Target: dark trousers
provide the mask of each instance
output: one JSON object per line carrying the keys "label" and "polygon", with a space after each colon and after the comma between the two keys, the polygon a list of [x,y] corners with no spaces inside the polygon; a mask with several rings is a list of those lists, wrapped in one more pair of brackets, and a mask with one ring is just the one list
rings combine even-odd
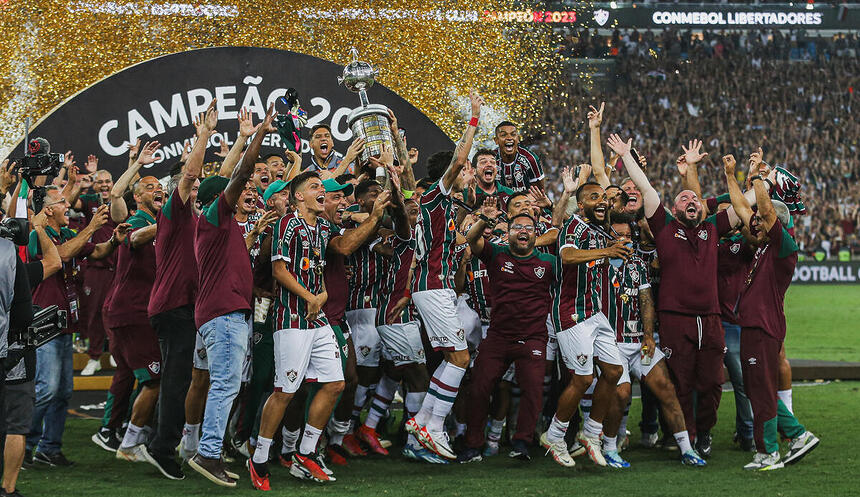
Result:
{"label": "dark trousers", "polygon": [[517,427],[514,439],[531,442],[541,408],[546,344],[545,340],[533,339],[522,341],[511,340],[490,331],[486,339],[481,342],[476,360],[471,375],[471,381],[468,392],[470,408],[467,415],[466,445],[471,448],[480,448],[484,442],[484,430],[487,420],[491,394],[511,363],[515,363],[516,373],[515,378],[522,392],[517,419]]}
{"label": "dark trousers", "polygon": [[130,410],[131,401],[135,380],[132,370],[119,352],[117,346],[117,341],[112,338],[112,332],[105,327],[109,341],[109,349],[117,365],[112,378],[107,397],[102,424],[105,427],[115,430],[120,428],[127,417]]}
{"label": "dark trousers", "polygon": [[779,375],[779,351],[783,342],[765,333],[763,329],[743,327],[741,334],[740,350],[744,387],[752,408],[753,416],[753,433],[758,453],[771,453],[778,450],[777,421],[777,395]]}
{"label": "dark trousers", "polygon": [[106,337],[106,332],[102,318],[102,310],[105,299],[113,281],[114,271],[108,268],[96,267],[87,267],[83,272],[83,291],[81,296],[82,306],[83,322],[81,327],[82,335],[89,340],[89,347],[87,353],[91,359],[98,360],[104,351],[104,345]]}
{"label": "dark trousers", "polygon": [[195,349],[196,329],[193,312],[193,307],[189,305],[169,310],[151,317],[151,323],[157,334],[162,357],[162,371],[158,405],[158,423],[155,435],[149,446],[153,453],[173,457],[177,446],[181,438],[185,420],[184,406],[186,394],[191,382],[193,356]]}
{"label": "dark trousers", "polygon": [[684,416],[687,430],[692,440],[698,432],[708,432],[716,425],[717,413],[721,397],[722,373],[725,350],[725,339],[719,315],[696,316],[667,312],[659,312],[661,344]]}

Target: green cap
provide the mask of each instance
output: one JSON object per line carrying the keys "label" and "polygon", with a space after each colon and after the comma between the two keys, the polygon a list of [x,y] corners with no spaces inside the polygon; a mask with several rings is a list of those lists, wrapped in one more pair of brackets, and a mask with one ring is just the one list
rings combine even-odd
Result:
{"label": "green cap", "polygon": [[277,180],[268,186],[263,194],[263,202],[265,203],[275,194],[280,192],[289,186],[289,182],[281,180]]}
{"label": "green cap", "polygon": [[229,182],[228,178],[219,175],[215,175],[207,178],[202,181],[199,186],[197,199],[202,205],[206,205],[213,201],[227,186]]}
{"label": "green cap", "polygon": [[344,196],[348,196],[352,194],[354,189],[352,184],[348,183],[342,184],[335,180],[330,178],[325,180],[322,182],[326,192],[343,191]]}

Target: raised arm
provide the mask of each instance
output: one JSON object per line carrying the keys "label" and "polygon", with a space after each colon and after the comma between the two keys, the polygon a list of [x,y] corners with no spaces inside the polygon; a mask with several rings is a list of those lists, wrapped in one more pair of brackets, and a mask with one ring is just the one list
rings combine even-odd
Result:
{"label": "raised arm", "polygon": [[68,180],[62,191],[63,198],[72,206],[80,210],[81,206],[79,199],[81,193],[82,187],[81,181],[79,181],[78,174],[78,170],[77,166],[72,165],[68,167]]}
{"label": "raised arm", "polygon": [[569,201],[576,191],[579,185],[584,183],[591,173],[591,166],[587,164],[581,164],[579,175],[575,180],[573,177],[573,172],[571,168],[566,166],[561,170],[561,176],[564,188],[560,198],[555,204],[552,216],[552,225],[559,229],[563,224],[565,220],[567,208]]}
{"label": "raised arm", "polygon": [[140,151],[135,160],[129,167],[117,180],[111,190],[111,203],[110,212],[111,218],[115,223],[120,223],[126,220],[128,216],[127,206],[123,197],[132,184],[132,180],[136,177],[140,168],[145,165],[152,164],[155,160],[154,153],[160,146],[159,142],[155,141],[151,142],[147,142]]}
{"label": "raised arm", "polygon": [[383,191],[378,196],[374,204],[373,210],[368,218],[360,224],[354,229],[348,230],[341,236],[335,237],[329,244],[328,248],[342,255],[347,256],[351,254],[375,234],[384,215],[386,207],[390,205],[390,199],[391,193],[388,191]]}
{"label": "raised arm", "polygon": [[[58,253],[63,261],[67,262],[76,256],[91,238],[94,233],[107,223],[108,211],[107,206],[102,205],[97,210],[89,224],[73,238],[58,246]],[[52,215],[50,211],[51,207],[47,207],[45,212],[48,216]]]}
{"label": "raised arm", "polygon": [[404,138],[400,135],[398,122],[393,112],[389,108],[389,116],[391,123],[391,131],[394,138],[396,155],[403,172],[399,176],[403,191],[414,191],[416,183],[412,165]]}
{"label": "raised arm", "polygon": [[131,225],[127,223],[122,223],[115,227],[111,238],[104,242],[97,244],[94,250],[88,257],[90,259],[104,259],[113,253],[118,246],[126,240]]}
{"label": "raised arm", "polygon": [[745,226],[749,227],[751,218],[753,213],[749,203],[742,193],[736,179],[735,172],[735,168],[736,162],[733,156],[730,154],[722,157],[723,165],[732,205],[727,211],[729,216],[729,221],[732,226],[737,226],[741,221]]}
{"label": "raised arm", "polygon": [[751,181],[755,195],[758,214],[761,218],[763,223],[763,228],[765,232],[769,232],[777,220],[777,215],[772,202],[764,180],[760,175],[751,177]]}
{"label": "raised arm", "polygon": [[238,168],[233,171],[229,182],[223,193],[227,202],[231,207],[235,204],[245,185],[252,175],[256,161],[259,156],[261,144],[265,136],[269,133],[277,131],[272,122],[276,114],[273,102],[267,110],[265,118],[247,149]]}
{"label": "raised arm", "polygon": [[686,165],[686,175],[682,174],[682,184],[684,189],[688,189],[696,193],[697,197],[701,199],[702,195],[701,186],[698,177],[698,164],[709,154],[705,153],[701,153],[702,141],[695,139],[687,143],[687,147],[682,146],[684,153],[678,164],[679,172],[682,168],[681,161]]}
{"label": "raised arm", "polygon": [[476,256],[481,254],[484,248],[485,242],[483,234],[487,226],[495,228],[495,221],[501,212],[497,209],[497,199],[494,197],[486,197],[480,210],[480,214],[472,225],[466,235],[466,239],[469,244],[472,254]]}
{"label": "raised arm", "polygon": [[471,119],[466,128],[463,135],[457,144],[451,163],[441,179],[444,190],[449,192],[453,188],[460,173],[468,161],[468,157],[477,128],[477,123],[480,116],[480,110],[484,101],[474,90],[470,92],[471,114]]}
{"label": "raised arm", "polygon": [[197,138],[184,166],[182,176],[177,186],[177,191],[182,204],[185,204],[190,196],[194,183],[201,175],[205,153],[208,141],[214,128],[217,123],[217,111],[215,107],[216,99],[213,99],[206,111],[202,114],[196,123],[196,128]]}
{"label": "raised arm", "polygon": [[408,240],[412,237],[412,232],[407,213],[402,188],[401,179],[393,165],[393,157],[392,152],[386,144],[379,159],[373,158],[371,160],[375,167],[383,166],[387,168],[391,183],[391,187],[390,194],[391,204],[388,210],[393,222],[393,227],[398,238],[402,240]]}
{"label": "raised arm", "polygon": [[33,216],[31,223],[32,228],[36,232],[42,257],[41,261],[43,274],[43,281],[58,271],[62,268],[62,261],[57,247],[50,238],[45,230],[46,222],[46,216],[44,210],[38,214]]}
{"label": "raised arm", "polygon": [[365,140],[361,138],[356,138],[349,146],[346,153],[337,168],[333,171],[332,176],[334,178],[346,172],[350,164],[357,159],[364,150]]}
{"label": "raised arm", "polygon": [[[239,125],[238,136],[224,160],[219,170],[219,175],[223,177],[231,177],[236,165],[239,161],[242,155],[242,151],[249,137],[258,131],[261,125],[254,126],[252,120],[252,113],[247,109],[240,109],[238,117]],[[205,153],[205,145],[204,147],[204,155]]]}
{"label": "raised arm", "polygon": [[639,164],[637,164],[631,153],[632,139],[628,139],[626,143],[620,139],[619,135],[613,134],[608,141],[610,148],[621,157],[627,171],[628,175],[642,194],[643,198],[643,203],[646,217],[651,217],[661,205],[659,196],[657,192],[651,184]]}
{"label": "raised arm", "polygon": [[296,176],[301,172],[302,159],[301,155],[291,150],[286,150],[285,154],[290,161],[289,170],[285,173],[284,177],[285,177],[284,181],[289,182]]}
{"label": "raised arm", "polygon": [[590,136],[590,154],[591,168],[597,181],[604,189],[610,186],[610,180],[606,172],[604,155],[602,151],[602,145],[600,137],[600,126],[601,126],[605,102],[601,102],[599,110],[590,105],[590,110],[587,116]]}

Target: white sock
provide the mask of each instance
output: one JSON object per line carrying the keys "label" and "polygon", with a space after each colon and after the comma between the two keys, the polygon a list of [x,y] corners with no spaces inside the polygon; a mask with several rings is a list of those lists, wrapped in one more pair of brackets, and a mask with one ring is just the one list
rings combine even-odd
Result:
{"label": "white sock", "polygon": [[777,393],[778,399],[781,400],[788,410],[793,414],[792,397],[792,389],[788,389],[786,390],[779,390]]}
{"label": "white sock", "polygon": [[548,429],[547,434],[547,438],[549,442],[556,442],[564,439],[567,430],[570,422],[562,422],[554,415],[553,418]]}
{"label": "white sock", "polygon": [[185,423],[183,430],[182,441],[182,445],[185,450],[191,452],[196,452],[199,445],[200,428],[200,424],[191,424]]}
{"label": "white sock", "polygon": [[256,449],[254,453],[252,458],[253,462],[259,464],[263,464],[268,462],[272,440],[271,438],[267,438],[260,436],[257,440]]}
{"label": "white sock", "polygon": [[503,419],[501,420],[491,419],[491,421],[487,436],[488,441],[499,443],[501,436],[504,426],[505,420]]}
{"label": "white sock", "polygon": [[142,428],[135,425],[131,423],[129,423],[121,444],[121,448],[125,449],[130,448],[138,444],[138,439],[140,435]]}
{"label": "white sock", "polygon": [[327,425],[327,430],[329,438],[329,445],[342,445],[343,438],[349,431],[351,424],[350,420],[344,421],[338,421],[332,418]]}
{"label": "white sock", "polygon": [[586,417],[583,423],[583,434],[590,438],[599,438],[602,428],[602,423],[599,423],[593,420],[589,417]]}
{"label": "white sock", "polygon": [[379,382],[371,402],[367,417],[364,424],[370,428],[376,429],[380,420],[386,413],[392,401],[398,385],[396,381],[384,375]]}
{"label": "white sock", "polygon": [[306,423],[300,446],[299,453],[304,455],[313,454],[316,452],[317,444],[319,440],[322,430],[314,427]]}
{"label": "white sock", "polygon": [[354,427],[360,424],[360,416],[366,402],[369,389],[369,386],[364,386],[359,384],[356,388],[352,413],[352,418]]}
{"label": "white sock", "polygon": [[138,434],[138,439],[137,444],[143,444],[148,445],[151,441],[154,436],[154,431],[152,427],[147,425],[142,427],[141,426],[141,431],[139,435]]}
{"label": "white sock", "polygon": [[688,451],[692,450],[692,448],[689,437],[687,430],[673,434],[680,451],[682,454]]}
{"label": "white sock", "polygon": [[450,412],[459,390],[459,386],[465,373],[465,369],[456,366],[447,362],[447,366],[436,384],[437,388],[436,392],[429,392],[436,397],[431,418],[428,427],[428,431],[438,432],[443,430],[444,420]]}
{"label": "white sock", "polygon": [[424,398],[420,409],[415,417],[417,424],[421,426],[426,426],[431,418],[436,399],[435,393],[438,388],[434,381],[440,381],[445,371],[448,364],[446,361],[442,361],[433,374],[429,386],[427,393]]}
{"label": "white sock", "polygon": [[626,432],[626,428],[628,417],[629,416],[625,414],[622,418],[621,424],[620,424],[618,432],[618,436],[620,440],[622,440],[627,436]]}
{"label": "white sock", "polygon": [[296,451],[296,446],[298,439],[300,435],[300,430],[288,430],[285,426],[282,430],[282,448],[281,453],[285,454]]}
{"label": "white sock", "polygon": [[603,452],[617,452],[617,441],[618,437],[610,437],[604,436],[602,443]]}
{"label": "white sock", "polygon": [[408,416],[413,417],[421,408],[427,392],[409,392],[405,395],[404,402],[404,407],[406,412]]}

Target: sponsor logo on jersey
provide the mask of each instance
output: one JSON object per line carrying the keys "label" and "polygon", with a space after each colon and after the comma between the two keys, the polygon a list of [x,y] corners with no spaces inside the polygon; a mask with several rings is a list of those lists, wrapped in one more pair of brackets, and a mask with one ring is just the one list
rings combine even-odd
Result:
{"label": "sponsor logo on jersey", "polygon": [[542,266],[540,266],[534,268],[534,272],[537,277],[542,279],[545,273],[546,268]]}
{"label": "sponsor logo on jersey", "polygon": [[512,274],[514,274],[513,265],[512,261],[507,261],[500,267],[500,271],[505,272]]}
{"label": "sponsor logo on jersey", "polygon": [[538,357],[542,356],[543,352],[541,350],[537,349],[533,349],[532,352],[533,355]]}
{"label": "sponsor logo on jersey", "polygon": [[450,219],[448,225],[448,231],[455,231],[456,227],[455,223],[453,219]]}
{"label": "sponsor logo on jersey", "polygon": [[678,228],[674,236],[677,238],[687,241],[687,237],[686,234],[682,228]]}
{"label": "sponsor logo on jersey", "polygon": [[707,230],[703,229],[701,230],[699,230],[698,235],[699,238],[706,241],[708,238],[708,234]]}
{"label": "sponsor logo on jersey", "polygon": [[258,332],[254,332],[253,337],[253,342],[255,345],[259,344],[262,339],[262,333]]}
{"label": "sponsor logo on jersey", "polygon": [[197,354],[199,359],[204,360],[206,360],[207,356],[207,351],[205,347],[203,348],[197,349]]}
{"label": "sponsor logo on jersey", "polygon": [[303,257],[301,261],[301,270],[305,271],[309,270],[311,266],[310,261],[307,257]]}

